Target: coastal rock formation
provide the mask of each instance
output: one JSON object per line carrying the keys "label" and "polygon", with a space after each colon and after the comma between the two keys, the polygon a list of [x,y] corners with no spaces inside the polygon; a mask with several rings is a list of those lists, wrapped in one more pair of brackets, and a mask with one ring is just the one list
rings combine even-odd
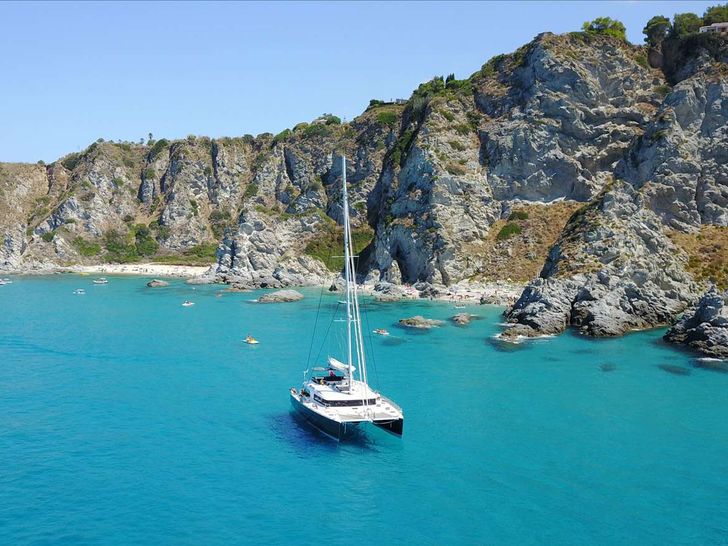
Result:
{"label": "coastal rock formation", "polygon": [[465,326],[470,324],[472,317],[469,313],[459,313],[455,315],[449,319],[458,326]]}
{"label": "coastal rock formation", "polygon": [[300,301],[305,297],[297,291],[288,289],[265,294],[259,297],[257,301],[259,303],[279,303]]}
{"label": "coastal rock formation", "polygon": [[146,286],[152,288],[165,287],[169,286],[169,283],[165,281],[158,279],[153,279],[153,280],[146,283]]}
{"label": "coastal rock formation", "polygon": [[700,299],[699,304],[694,308],[686,312],[682,319],[669,330],[664,336],[667,341],[683,344],[691,348],[699,351],[711,357],[722,358],[728,358],[728,291],[721,293],[713,287]]}
{"label": "coastal rock formation", "polygon": [[616,181],[605,190],[599,199],[574,213],[559,240],[552,248],[539,278],[529,284],[507,315],[507,319],[516,324],[503,333],[503,337],[528,336],[559,333],[569,326],[575,326],[584,333],[596,336],[616,336],[631,330],[647,328],[670,323],[673,317],[696,299],[697,287],[685,270],[687,255],[674,245],[664,233],[659,217],[645,206],[643,195],[626,182]]}
{"label": "coastal rock formation", "polygon": [[404,327],[416,329],[430,329],[434,327],[438,327],[443,324],[443,321],[434,319],[427,319],[422,316],[418,315],[412,317],[399,320],[399,324]]}
{"label": "coastal rock formation", "polygon": [[[724,41],[708,38],[672,41],[663,52],[662,70],[648,68],[646,49],[609,36],[577,32],[560,35],[544,33],[515,52],[493,58],[467,79],[436,78],[419,86],[408,100],[374,101],[350,123],[328,114],[278,133],[214,139],[193,136],[175,141],[159,140],[141,144],[98,141],[82,152],[70,154],[49,165],[0,164],[0,270],[15,271],[64,265],[161,260],[212,266],[203,282],[225,282],[239,289],[330,284],[341,272],[341,155],[346,155],[358,279],[383,300],[406,296],[437,297],[460,285],[528,283],[507,315],[512,324],[504,336],[528,336],[557,333],[572,325],[589,335],[617,335],[629,330],[671,323],[705,288],[694,282],[719,278],[721,269],[709,259],[719,251],[705,244],[705,234],[727,240],[728,206],[728,92]],[[483,289],[483,302],[511,303],[510,295]]]}

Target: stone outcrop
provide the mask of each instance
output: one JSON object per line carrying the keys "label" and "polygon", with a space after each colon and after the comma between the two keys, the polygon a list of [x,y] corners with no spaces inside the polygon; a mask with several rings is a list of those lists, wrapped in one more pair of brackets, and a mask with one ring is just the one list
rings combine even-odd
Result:
{"label": "stone outcrop", "polygon": [[728,359],[728,291],[721,293],[712,287],[700,300],[699,304],[685,313],[683,317],[665,334],[665,339],[670,342],[682,344],[701,352],[711,357]]}
{"label": "stone outcrop", "polygon": [[616,336],[632,330],[668,324],[695,299],[698,288],[686,272],[687,256],[674,245],[664,233],[659,217],[646,207],[642,194],[625,182],[616,181],[593,203],[574,214],[557,243],[552,248],[539,278],[529,284],[507,315],[507,319],[516,324],[503,333],[504,337],[541,335],[561,333],[568,326],[576,327],[586,334],[598,336]]}
{"label": "stone outcrop", "polygon": [[408,318],[400,319],[399,324],[403,327],[417,329],[423,329],[427,330],[432,328],[441,326],[443,323],[443,321],[434,319],[427,319],[422,316],[418,315]]}
{"label": "stone outcrop", "polygon": [[303,294],[294,290],[287,289],[265,294],[259,297],[257,301],[259,303],[282,303],[299,301],[304,298]]}
{"label": "stone outcrop", "polygon": [[169,283],[165,281],[158,279],[153,279],[153,280],[146,283],[146,286],[152,288],[166,287],[169,286]]}
{"label": "stone outcrop", "polygon": [[456,325],[459,326],[465,326],[469,325],[472,319],[472,315],[468,313],[458,313],[449,319]]}

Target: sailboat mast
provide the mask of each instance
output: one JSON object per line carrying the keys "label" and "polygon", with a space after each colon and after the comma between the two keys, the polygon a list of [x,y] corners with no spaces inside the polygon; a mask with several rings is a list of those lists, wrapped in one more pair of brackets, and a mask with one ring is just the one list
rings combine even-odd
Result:
{"label": "sailboat mast", "polygon": [[342,154],[342,184],[343,204],[344,226],[344,247],[345,269],[346,297],[347,329],[347,362],[349,369],[349,393],[352,389],[353,377],[352,346],[352,319],[353,321],[351,290],[351,284],[350,279],[351,273],[350,260],[351,262],[349,239],[349,213],[347,191],[346,166],[346,159]]}

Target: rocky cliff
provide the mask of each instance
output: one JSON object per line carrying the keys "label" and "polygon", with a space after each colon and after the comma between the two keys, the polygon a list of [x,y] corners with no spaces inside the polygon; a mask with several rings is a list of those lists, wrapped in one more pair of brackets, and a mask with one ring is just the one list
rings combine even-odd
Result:
{"label": "rocky cliff", "polygon": [[429,292],[454,283],[511,279],[529,284],[507,317],[514,323],[507,336],[555,333],[572,324],[590,335],[611,335],[670,322],[699,296],[703,282],[721,275],[717,266],[701,267],[707,252],[699,239],[711,228],[721,236],[728,223],[728,141],[726,68],[720,47],[705,54],[699,47],[674,53],[671,71],[648,68],[646,50],[614,38],[584,33],[542,34],[512,54],[496,56],[466,80],[436,78],[420,86],[408,100],[390,104],[374,100],[363,114],[347,124],[328,114],[280,133],[217,139],[199,137],[142,144],[100,142],[49,165],[0,165],[0,228],[0,269],[18,270],[81,262],[150,260],[210,263],[216,279],[248,286],[279,286],[328,282],[340,269],[340,154],[346,154],[361,282],[414,282]]}

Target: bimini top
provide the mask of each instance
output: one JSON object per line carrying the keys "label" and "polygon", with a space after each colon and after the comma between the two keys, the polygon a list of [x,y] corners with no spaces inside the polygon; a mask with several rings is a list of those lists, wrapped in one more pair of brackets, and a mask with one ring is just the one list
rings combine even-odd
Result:
{"label": "bimini top", "polygon": [[[333,357],[329,356],[328,359],[329,366],[340,371],[349,372],[350,368],[349,366],[341,362]],[[353,365],[351,368],[352,373],[357,369]]]}

